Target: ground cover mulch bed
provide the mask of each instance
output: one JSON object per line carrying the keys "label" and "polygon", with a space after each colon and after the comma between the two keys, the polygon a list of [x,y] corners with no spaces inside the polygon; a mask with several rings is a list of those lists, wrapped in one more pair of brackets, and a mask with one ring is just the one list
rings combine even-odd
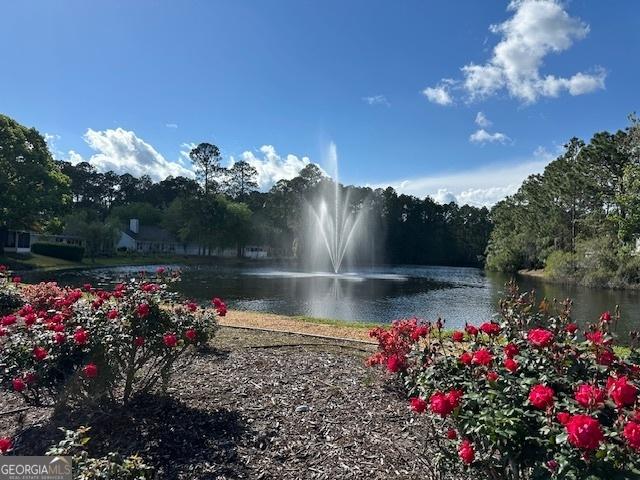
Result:
{"label": "ground cover mulch bed", "polygon": [[[379,373],[365,367],[363,361],[372,349],[367,345],[286,334],[222,328],[215,340],[213,349],[199,354],[175,373],[167,396],[149,396],[139,399],[128,407],[99,412],[37,408],[0,416],[0,435],[17,435],[15,455],[41,454],[63,436],[58,427],[92,426],[89,453],[97,455],[116,450],[122,454],[138,453],[159,470],[159,479],[433,479],[428,460],[430,455],[426,448],[427,429],[420,418],[409,411],[398,387],[384,381]],[[20,399],[10,394],[0,394],[0,413],[22,406]]]}

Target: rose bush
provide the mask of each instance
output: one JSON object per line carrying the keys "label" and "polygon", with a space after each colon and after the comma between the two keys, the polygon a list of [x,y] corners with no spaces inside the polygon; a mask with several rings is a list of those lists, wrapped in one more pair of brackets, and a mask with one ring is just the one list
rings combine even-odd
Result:
{"label": "rose bush", "polygon": [[0,317],[0,387],[19,393],[30,405],[50,400],[58,402],[77,401],[103,401],[126,402],[137,393],[149,391],[159,385],[167,386],[175,362],[193,347],[207,343],[215,332],[217,325],[216,311],[224,313],[227,309],[223,301],[214,309],[204,308],[193,302],[183,302],[167,288],[168,284],[179,280],[179,275],[159,269],[155,278],[140,277],[118,285],[112,290],[103,290],[87,285],[82,289],[61,288],[54,284],[48,284],[54,295],[45,286],[27,287],[26,303],[15,311]]}
{"label": "rose bush", "polygon": [[370,333],[379,342],[379,351],[368,360],[369,365],[381,365],[404,381],[413,412],[423,415],[435,434],[434,457],[441,469],[466,468],[470,477],[499,479],[532,479],[543,478],[588,479],[640,478],[640,407],[638,400],[640,381],[640,356],[635,333],[624,359],[615,353],[613,329],[620,315],[607,312],[581,333],[570,318],[571,303],[536,305],[533,293],[520,294],[515,284],[508,284],[506,297],[500,302],[500,322],[487,322],[479,328],[470,326],[449,336],[443,332],[441,323],[422,323],[414,319],[394,322],[389,329],[377,328]]}

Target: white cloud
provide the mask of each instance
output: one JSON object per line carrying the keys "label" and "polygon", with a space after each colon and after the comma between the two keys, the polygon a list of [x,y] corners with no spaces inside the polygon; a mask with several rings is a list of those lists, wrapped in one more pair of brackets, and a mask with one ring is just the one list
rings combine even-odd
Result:
{"label": "white cloud", "polygon": [[176,123],[166,123],[165,126],[167,128],[176,129],[178,128],[178,124]]}
{"label": "white cloud", "polygon": [[384,105],[388,107],[390,107],[390,103],[386,97],[385,95],[373,95],[375,96],[371,96],[363,97],[363,101],[368,104],[371,105]]}
{"label": "white cloud", "polygon": [[70,150],[67,155],[67,158],[64,160],[76,165],[84,161],[82,155],[78,153],[73,150]]}
{"label": "white cloud", "polygon": [[[529,175],[542,172],[544,168],[555,156],[539,146],[530,158],[524,159],[514,164],[497,164],[460,172],[446,173],[433,176],[404,179],[391,182],[391,186],[401,193],[415,195],[422,198],[426,196],[430,196],[440,203],[448,203],[454,199],[459,205],[466,204],[477,206],[490,206],[507,196],[515,193],[522,183]],[[383,189],[387,184],[374,185]]]}
{"label": "white cloud", "polygon": [[449,87],[450,83],[444,81],[437,86],[425,88],[422,92],[427,98],[430,102],[445,106],[451,104],[453,100],[449,92]]}
{"label": "white cloud", "polygon": [[490,133],[485,130],[486,129],[481,128],[476,131],[470,135],[469,142],[482,144],[495,142],[503,144],[510,142],[512,140],[505,134],[500,132]]}
{"label": "white cloud", "polygon": [[589,34],[589,26],[581,20],[568,14],[560,0],[513,0],[507,8],[514,14],[503,23],[490,26],[491,32],[500,35],[501,39],[494,48],[490,59],[484,64],[471,63],[462,67],[463,80],[459,87],[464,90],[469,100],[480,100],[506,90],[509,95],[526,103],[533,103],[541,97],[556,97],[565,91],[572,95],[581,95],[605,88],[606,71],[600,67],[596,67],[591,73],[579,72],[567,78],[559,77],[552,74],[542,75],[540,70],[547,55],[566,51],[577,41],[584,39]]}
{"label": "white cloud", "polygon": [[64,158],[64,152],[60,151],[57,146],[57,142],[61,139],[61,136],[57,134],[51,134],[45,132],[43,136],[49,150],[54,159]]}
{"label": "white cloud", "polygon": [[479,126],[485,128],[491,127],[492,123],[486,116],[482,111],[478,112],[475,119],[475,123]]}
{"label": "white cloud", "polygon": [[[294,178],[300,171],[303,168],[310,163],[310,159],[306,156],[301,157],[291,154],[289,154],[284,157],[280,156],[272,145],[264,145],[258,150],[262,154],[260,157],[255,155],[253,151],[245,151],[240,155],[241,159],[247,162],[257,170],[258,174],[258,184],[260,189],[264,190],[268,189],[279,180],[284,179],[288,180]],[[235,159],[231,157],[231,166]]]}
{"label": "white cloud", "polygon": [[[128,173],[137,177],[148,175],[155,181],[164,180],[168,175],[194,177],[193,171],[183,167],[179,163],[167,161],[155,148],[140,138],[132,131],[128,131],[121,128],[99,131],[88,129],[83,138],[90,148],[97,152],[90,156],[86,161],[93,165],[96,169],[103,172],[111,170],[119,174]],[[76,152],[70,151],[68,155],[71,163],[78,163],[85,160]]]}

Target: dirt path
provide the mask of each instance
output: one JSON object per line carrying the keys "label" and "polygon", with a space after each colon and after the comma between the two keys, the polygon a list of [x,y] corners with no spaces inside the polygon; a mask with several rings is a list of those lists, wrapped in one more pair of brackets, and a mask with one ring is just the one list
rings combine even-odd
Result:
{"label": "dirt path", "polygon": [[374,344],[368,334],[371,326],[350,326],[347,324],[340,324],[316,323],[312,320],[308,320],[302,317],[293,317],[259,312],[239,311],[229,311],[226,316],[219,319],[221,325],[228,326],[257,328],[285,332],[318,335],[337,338],[350,339]]}

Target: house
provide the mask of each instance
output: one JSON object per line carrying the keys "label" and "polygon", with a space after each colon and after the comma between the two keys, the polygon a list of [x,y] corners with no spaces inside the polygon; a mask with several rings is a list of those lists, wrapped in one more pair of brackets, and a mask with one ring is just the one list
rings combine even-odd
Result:
{"label": "house", "polygon": [[[168,231],[160,227],[140,225],[139,219],[130,219],[128,228],[122,231],[116,246],[117,251],[124,251],[144,253],[162,253],[180,255],[211,255],[225,257],[234,257],[238,254],[236,248],[219,248],[209,251],[205,246],[190,242],[181,242]],[[247,258],[259,259],[268,258],[268,248],[260,246],[247,246],[243,248],[242,255]]]}
{"label": "house", "polygon": [[5,230],[4,247],[4,252],[17,253],[29,253],[31,246],[31,231],[15,230]]}
{"label": "house", "polygon": [[129,227],[121,232],[120,237],[116,245],[116,249],[120,251],[124,251],[146,253],[162,253],[188,255],[198,255],[200,249],[197,245],[190,243],[184,243],[179,241],[168,231],[160,227],[140,225],[139,219],[130,219],[129,223]]}
{"label": "house", "polygon": [[[42,234],[31,231],[23,230],[5,230],[6,235],[4,239],[4,248],[5,252],[26,254],[31,252],[31,246],[35,243],[60,243],[80,246],[84,246],[84,239],[78,236],[66,235],[56,235]],[[0,229],[0,234],[3,232]]]}

